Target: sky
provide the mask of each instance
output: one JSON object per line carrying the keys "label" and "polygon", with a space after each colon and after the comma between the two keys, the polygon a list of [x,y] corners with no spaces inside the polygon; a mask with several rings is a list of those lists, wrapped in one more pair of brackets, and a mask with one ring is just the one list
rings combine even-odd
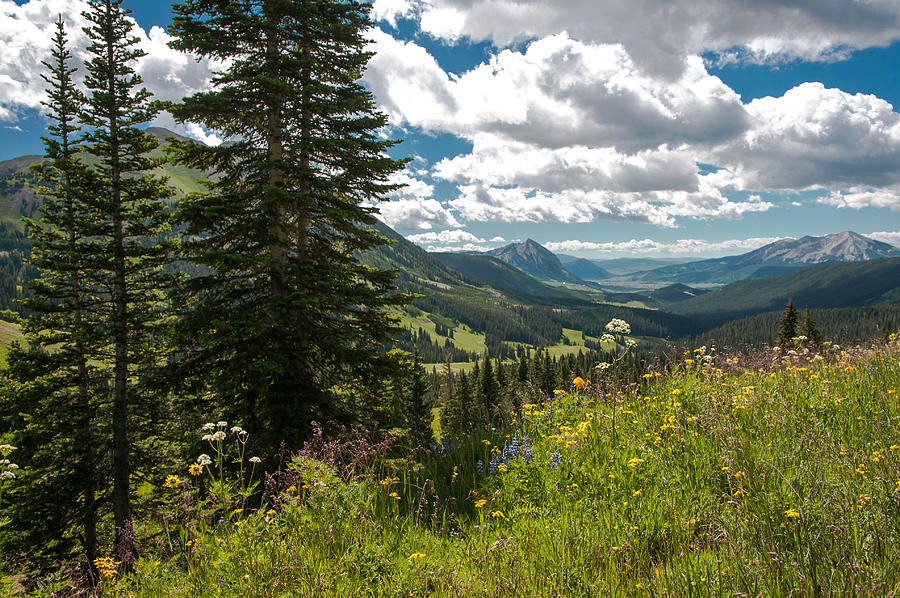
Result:
{"label": "sky", "polygon": [[[900,2],[893,0],[410,0],[374,0],[369,35],[374,55],[362,79],[389,120],[385,135],[403,141],[391,154],[413,159],[395,181],[407,186],[379,206],[383,221],[428,250],[484,250],[531,238],[558,253],[602,259],[625,256],[700,258],[743,253],[784,237],[816,236],[850,230],[900,246]],[[44,87],[40,62],[48,53],[53,21],[62,13],[80,58],[86,43],[80,30],[84,0],[0,0],[0,160],[39,152],[46,123],[39,111]],[[149,90],[161,99],[174,100],[207,88],[216,66],[168,48],[169,3],[159,0],[127,0],[146,56],[137,66]],[[178,128],[167,114],[154,122],[210,144],[219,141],[215,133],[194,125]]]}

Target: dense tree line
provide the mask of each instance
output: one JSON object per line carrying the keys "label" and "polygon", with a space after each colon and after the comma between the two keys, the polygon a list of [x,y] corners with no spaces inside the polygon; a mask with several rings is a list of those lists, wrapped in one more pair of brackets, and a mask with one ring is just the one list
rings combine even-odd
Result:
{"label": "dense tree line", "polygon": [[[405,163],[387,156],[392,143],[376,133],[387,122],[358,80],[367,61],[368,4],[322,1],[237,0],[229,3],[187,0],[174,6],[173,47],[223,63],[209,90],[166,107],[178,119],[214,128],[231,141],[218,147],[174,142],[173,161],[211,174],[204,191],[173,201],[171,188],[156,173],[163,160],[157,139],[143,129],[163,108],[143,86],[134,64],[143,56],[122,0],[90,0],[84,13],[90,44],[83,74],[74,69],[65,23],[59,21],[51,55],[45,60],[50,125],[44,158],[33,173],[45,202],[41,216],[26,222],[33,245],[31,262],[41,275],[31,281],[22,326],[27,342],[10,350],[0,403],[0,435],[17,447],[18,482],[3,501],[1,551],[43,566],[81,554],[84,576],[97,579],[94,557],[106,551],[128,569],[149,532],[136,528],[154,499],[145,492],[173,462],[196,458],[196,432],[204,421],[228,420],[254,431],[249,449],[272,462],[281,447],[295,451],[312,435],[314,419],[331,431],[358,424],[374,432],[405,426],[413,445],[427,445],[428,381],[415,359],[385,349],[399,331],[390,313],[410,300],[394,287],[394,273],[362,265],[355,257],[387,240],[376,231],[373,204],[395,188],[387,179]],[[19,255],[8,252],[9,282],[29,278]],[[23,296],[13,288],[0,291],[3,302]]]}

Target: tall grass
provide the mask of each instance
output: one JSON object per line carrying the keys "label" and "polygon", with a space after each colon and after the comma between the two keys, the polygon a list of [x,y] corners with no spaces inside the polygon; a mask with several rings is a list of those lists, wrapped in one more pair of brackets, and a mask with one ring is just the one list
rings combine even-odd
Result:
{"label": "tall grass", "polygon": [[696,354],[687,356],[673,374],[658,376],[649,371],[641,383],[601,396],[572,388],[541,403],[525,405],[509,426],[414,460],[372,459],[366,471],[353,474],[307,456],[294,458],[281,482],[269,482],[276,498],[258,510],[226,513],[218,521],[188,526],[179,546],[167,558],[144,556],[130,575],[104,579],[101,593],[108,596],[622,596],[890,596],[900,594],[900,344],[894,339],[886,347],[842,353],[832,360],[759,369]]}

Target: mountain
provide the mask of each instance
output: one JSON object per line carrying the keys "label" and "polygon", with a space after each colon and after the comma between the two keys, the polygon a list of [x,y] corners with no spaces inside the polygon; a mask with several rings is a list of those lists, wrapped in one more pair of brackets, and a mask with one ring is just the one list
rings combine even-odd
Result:
{"label": "mountain", "polygon": [[477,279],[511,297],[524,300],[544,303],[553,302],[588,304],[592,302],[590,297],[585,293],[561,287],[546,285],[528,274],[494,257],[482,254],[440,253],[431,253],[441,262],[466,276]]}
{"label": "mountain", "polygon": [[588,280],[595,281],[610,278],[611,274],[606,270],[599,266],[592,260],[581,258],[576,259],[562,264],[563,268],[570,273],[584,280]]}
{"label": "mountain", "polygon": [[850,231],[819,237],[805,236],[799,239],[784,239],[744,254],[667,266],[645,272],[634,278],[646,281],[666,281],[686,283],[727,283],[745,279],[778,277],[817,264],[851,262],[881,258],[900,257],[900,249],[888,244],[871,239]]}
{"label": "mountain", "polygon": [[504,262],[515,267],[539,280],[562,282],[584,285],[589,283],[564,269],[557,256],[532,239],[528,239],[522,243],[513,243],[503,247],[486,252],[487,255],[495,257]]}
{"label": "mountain", "polygon": [[712,327],[728,321],[766,312],[782,310],[790,298],[797,308],[834,308],[857,307],[900,302],[900,258],[882,258],[862,261],[810,266],[794,273],[775,278],[753,279],[738,281],[696,297],[669,306],[670,312],[704,319],[707,326]]}

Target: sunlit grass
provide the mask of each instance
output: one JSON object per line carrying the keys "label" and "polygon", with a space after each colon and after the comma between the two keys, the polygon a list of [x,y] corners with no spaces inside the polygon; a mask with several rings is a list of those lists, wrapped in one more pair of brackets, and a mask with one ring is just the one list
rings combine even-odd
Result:
{"label": "sunlit grass", "polygon": [[885,348],[838,356],[830,361],[758,371],[692,354],[672,376],[647,374],[641,383],[602,397],[584,391],[559,393],[545,402],[525,405],[506,430],[492,430],[459,445],[418,458],[375,462],[369,475],[352,479],[320,462],[298,458],[291,464],[297,482],[280,490],[274,503],[226,517],[218,523],[191,525],[175,554],[165,562],[144,558],[130,577],[103,581],[108,595],[145,596],[733,596],[896,595],[900,585],[900,347],[894,340]]}

